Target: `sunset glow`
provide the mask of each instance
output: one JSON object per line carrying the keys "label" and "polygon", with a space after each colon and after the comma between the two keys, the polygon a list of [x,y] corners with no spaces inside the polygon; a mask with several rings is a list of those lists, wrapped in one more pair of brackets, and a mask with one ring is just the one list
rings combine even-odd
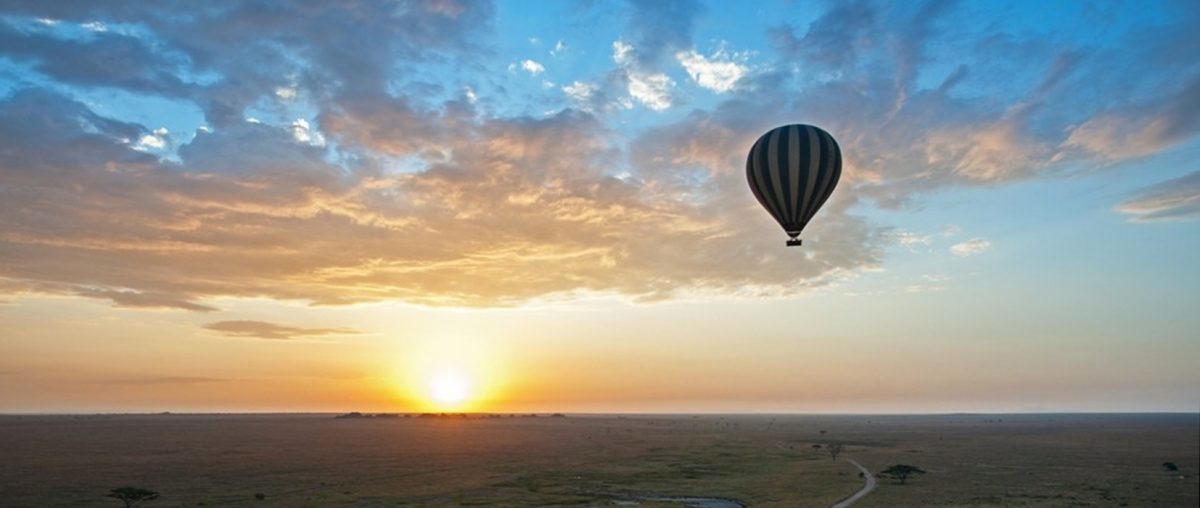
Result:
{"label": "sunset glow", "polygon": [[454,371],[444,371],[435,375],[429,382],[429,395],[435,405],[445,410],[451,410],[459,408],[468,399],[470,387],[468,379],[462,373]]}

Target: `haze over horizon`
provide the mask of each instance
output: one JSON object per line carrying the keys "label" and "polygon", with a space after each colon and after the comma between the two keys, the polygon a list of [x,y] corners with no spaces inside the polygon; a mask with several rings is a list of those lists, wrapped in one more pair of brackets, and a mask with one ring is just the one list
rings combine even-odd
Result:
{"label": "haze over horizon", "polygon": [[[297,5],[268,1],[206,6],[184,2],[6,2],[0,9],[0,413],[257,412],[959,413],[1200,411],[1200,267],[1200,30],[1200,2],[1008,5],[1002,2],[765,2],[748,9],[728,1],[539,2],[414,1]],[[822,126],[840,142],[846,164],[840,185],[794,249],[745,184],[745,151],[768,128],[798,122]]]}

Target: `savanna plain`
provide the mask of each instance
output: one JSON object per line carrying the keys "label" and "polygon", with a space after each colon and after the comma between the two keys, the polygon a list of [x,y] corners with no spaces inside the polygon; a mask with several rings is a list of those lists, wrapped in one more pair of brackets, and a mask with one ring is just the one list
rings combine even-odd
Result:
{"label": "savanna plain", "polygon": [[[914,465],[926,472],[903,483],[881,476],[877,488],[854,505],[865,507],[966,506],[1150,506],[1187,507],[1200,505],[1200,414],[1069,414],[873,416],[719,415],[396,415],[339,419],[327,414],[251,415],[126,415],[0,416],[0,505],[19,507],[64,506],[122,506],[119,500],[103,497],[112,488],[131,485],[160,492],[161,497],[140,507],[221,506],[681,506],[679,497],[706,498],[752,506],[828,506],[862,488],[864,480],[848,458],[877,473],[894,464]],[[836,461],[828,451],[832,444],[842,445]]]}

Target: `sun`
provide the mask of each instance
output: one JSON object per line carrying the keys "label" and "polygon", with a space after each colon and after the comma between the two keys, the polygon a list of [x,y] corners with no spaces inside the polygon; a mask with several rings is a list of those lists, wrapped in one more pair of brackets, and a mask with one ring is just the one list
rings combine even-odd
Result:
{"label": "sun", "polygon": [[428,394],[431,400],[442,409],[452,409],[463,405],[470,396],[470,383],[466,376],[457,371],[446,370],[437,373],[429,380],[428,389]]}

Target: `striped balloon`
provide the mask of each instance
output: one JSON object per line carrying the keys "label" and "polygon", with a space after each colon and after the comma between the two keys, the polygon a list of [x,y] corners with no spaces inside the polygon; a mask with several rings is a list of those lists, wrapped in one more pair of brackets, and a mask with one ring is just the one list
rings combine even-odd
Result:
{"label": "striped balloon", "polygon": [[790,238],[786,245],[800,245],[800,240],[796,238],[832,193],[840,177],[842,164],[840,148],[831,135],[818,127],[802,124],[796,124],[778,127],[767,132],[756,141],[748,155],[746,169],[749,186],[758,201],[783,228]]}

